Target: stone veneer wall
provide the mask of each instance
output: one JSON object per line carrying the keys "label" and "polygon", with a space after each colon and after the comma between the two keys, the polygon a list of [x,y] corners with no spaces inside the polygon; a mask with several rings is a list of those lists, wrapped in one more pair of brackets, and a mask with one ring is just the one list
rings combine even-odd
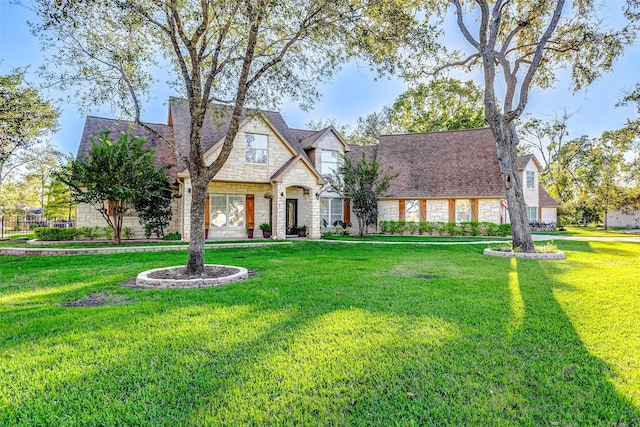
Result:
{"label": "stone veneer wall", "polygon": [[[100,213],[92,206],[88,204],[79,204],[76,208],[76,227],[98,227],[102,228],[109,226]],[[135,211],[132,209],[125,214],[123,222],[123,228],[128,227],[132,229],[135,238],[144,238],[144,226],[139,221]],[[181,199],[173,199],[171,204],[172,212],[172,217],[169,226],[165,229],[165,233],[181,232],[181,225],[179,211],[180,211]]]}
{"label": "stone veneer wall", "polygon": [[446,222],[449,220],[448,207],[448,200],[427,200],[427,213],[426,218],[427,222]]}
{"label": "stone veneer wall", "polygon": [[[478,222],[488,222],[499,223],[500,217],[500,199],[478,199]],[[448,222],[449,218],[448,206],[448,199],[432,199],[427,201],[427,211],[426,220],[429,222]],[[379,216],[378,221],[399,221],[399,204],[398,200],[381,200],[378,202]]]}
{"label": "stone veneer wall", "polygon": [[487,222],[500,223],[500,199],[479,199],[478,202],[478,222]]}

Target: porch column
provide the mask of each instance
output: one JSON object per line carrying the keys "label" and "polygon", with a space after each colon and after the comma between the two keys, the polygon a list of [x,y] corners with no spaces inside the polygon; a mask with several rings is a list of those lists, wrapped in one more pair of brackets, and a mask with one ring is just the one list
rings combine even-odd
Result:
{"label": "porch column", "polygon": [[[319,197],[316,197],[314,194],[310,194],[310,205],[309,220],[310,222],[308,232],[308,237],[312,239],[317,239],[321,237],[320,228],[320,213],[319,215],[320,204]],[[313,188],[312,190],[309,192],[313,192]]]}
{"label": "porch column", "polygon": [[273,230],[272,239],[286,239],[286,185],[280,181],[273,184],[274,191],[273,196],[273,209],[272,222]]}

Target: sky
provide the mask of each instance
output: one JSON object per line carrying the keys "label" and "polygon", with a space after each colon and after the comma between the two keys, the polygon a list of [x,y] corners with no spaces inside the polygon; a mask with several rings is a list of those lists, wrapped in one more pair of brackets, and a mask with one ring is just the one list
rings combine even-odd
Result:
{"label": "sky", "polygon": [[[557,75],[559,80],[551,90],[533,89],[525,113],[542,119],[564,107],[575,115],[569,121],[570,138],[585,135],[596,137],[604,131],[620,128],[628,118],[636,118],[635,107],[616,108],[615,103],[640,80],[640,41],[628,48],[624,57],[616,63],[614,72],[607,74],[590,86],[576,93],[571,92],[567,72],[561,70]],[[395,78],[376,78],[376,73],[370,70],[364,61],[355,61],[346,65],[328,82],[317,87],[322,98],[308,111],[303,111],[294,103],[285,101],[280,111],[291,128],[304,128],[312,120],[335,118],[341,124],[355,125],[358,119],[391,103],[408,87],[407,83]],[[40,83],[36,70],[43,64],[43,54],[36,38],[30,32],[26,21],[35,20],[35,16],[25,7],[13,4],[6,0],[0,0],[0,74],[7,74],[15,67],[28,67],[27,79],[35,84]],[[85,112],[81,112],[70,102],[64,101],[58,104],[61,111],[58,131],[50,138],[62,152],[76,154],[86,115],[105,117],[114,117],[107,106],[96,106]],[[161,83],[152,87],[151,100],[146,106],[142,117],[143,121],[154,123],[166,123],[168,111],[166,102],[170,96],[177,96],[168,86]],[[446,28],[448,45],[459,46],[466,45],[450,22]],[[621,7],[619,1],[608,1],[610,16],[605,16],[605,21],[614,22],[619,21]],[[451,76],[466,80],[473,78],[480,85],[480,75],[456,73]],[[51,99],[57,99],[67,95],[54,91],[42,94]]]}

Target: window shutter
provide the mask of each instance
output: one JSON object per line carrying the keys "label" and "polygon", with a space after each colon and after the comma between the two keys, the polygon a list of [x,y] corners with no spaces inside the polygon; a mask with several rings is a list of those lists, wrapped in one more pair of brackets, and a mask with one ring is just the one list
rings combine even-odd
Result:
{"label": "window shutter", "polygon": [[350,199],[344,199],[343,202],[343,222],[347,223],[351,222],[350,217]]}
{"label": "window shutter", "polygon": [[210,195],[211,194],[207,193],[205,203],[205,229],[208,229],[210,225]]}
{"label": "window shutter", "polygon": [[254,228],[255,224],[255,194],[246,194],[246,207],[245,205],[246,213],[246,228]]}
{"label": "window shutter", "polygon": [[427,214],[427,200],[425,199],[421,199],[420,202],[420,222],[426,222]]}
{"label": "window shutter", "polygon": [[456,222],[455,207],[455,199],[449,199],[448,204],[448,212],[449,216],[448,221],[451,222]]}
{"label": "window shutter", "polygon": [[477,222],[479,217],[478,204],[479,204],[478,199],[471,199],[471,221]]}
{"label": "window shutter", "polygon": [[399,200],[399,221],[405,221],[406,209],[406,201],[404,200]]}

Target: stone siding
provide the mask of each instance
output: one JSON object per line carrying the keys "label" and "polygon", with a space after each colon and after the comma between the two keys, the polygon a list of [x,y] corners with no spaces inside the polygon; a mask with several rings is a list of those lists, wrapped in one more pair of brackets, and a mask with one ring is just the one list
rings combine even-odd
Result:
{"label": "stone siding", "polygon": [[[94,207],[88,204],[79,204],[76,208],[76,227],[97,227],[101,228],[108,227],[106,220],[102,216]],[[138,217],[132,207],[125,215],[123,222],[123,228],[127,227],[131,228],[135,238],[144,238],[144,225],[140,224]],[[181,199],[173,198],[171,203],[172,215],[169,225],[165,230],[165,233],[181,232],[180,209]]]}
{"label": "stone siding", "polygon": [[500,199],[479,199],[478,202],[478,222],[487,222],[500,223]]}
{"label": "stone siding", "polygon": [[[288,147],[271,128],[262,119],[254,118],[248,121],[240,130],[235,138],[233,147],[229,156],[225,164],[215,177],[216,180],[223,181],[246,182],[255,182],[268,183],[272,175],[284,164],[297,154]],[[268,136],[268,153],[267,164],[254,164],[245,162],[245,142],[247,133],[254,133]],[[205,162],[209,164],[215,160],[220,152],[221,146],[218,147],[206,154]]]}
{"label": "stone siding", "polygon": [[427,214],[426,216],[427,222],[448,222],[449,216],[448,200],[427,200]]}

